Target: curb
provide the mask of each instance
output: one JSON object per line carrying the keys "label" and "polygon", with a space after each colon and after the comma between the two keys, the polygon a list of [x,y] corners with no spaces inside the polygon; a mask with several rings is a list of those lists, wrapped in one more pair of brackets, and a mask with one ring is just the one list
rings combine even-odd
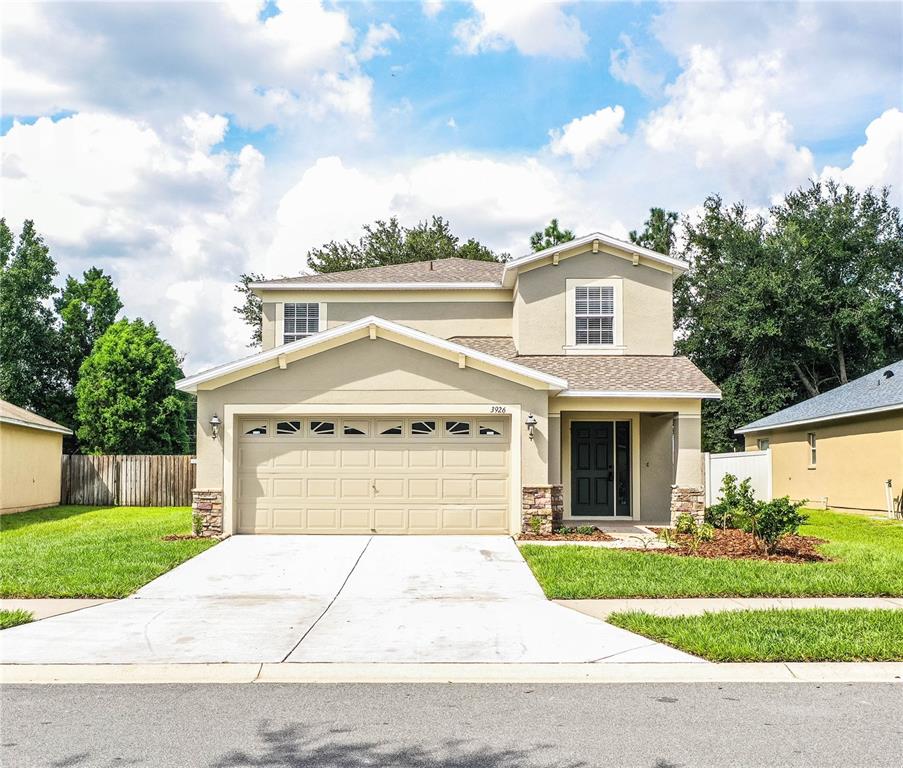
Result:
{"label": "curb", "polygon": [[653,683],[903,683],[903,662],[878,662],[844,663],[826,662],[822,663],[736,663],[714,664],[675,663],[571,664],[341,664],[315,663],[78,665],[0,665],[0,684],[177,684],[294,683],[300,684],[401,683],[431,683],[486,684],[499,683],[598,684]]}

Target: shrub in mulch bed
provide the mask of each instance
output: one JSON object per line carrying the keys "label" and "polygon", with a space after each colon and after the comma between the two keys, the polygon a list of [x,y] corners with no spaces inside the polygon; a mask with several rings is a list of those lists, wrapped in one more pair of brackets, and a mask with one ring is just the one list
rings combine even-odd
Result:
{"label": "shrub in mulch bed", "polygon": [[[774,554],[766,554],[754,540],[752,534],[738,529],[716,529],[712,541],[700,541],[694,551],[692,535],[672,534],[672,541],[677,545],[667,549],[646,550],[650,554],[659,554],[677,556],[691,556],[705,558],[749,559],[791,563],[822,562],[830,560],[817,550],[817,546],[827,542],[816,537],[788,534],[780,538],[777,550]],[[657,532],[662,529],[651,529]]]}
{"label": "shrub in mulch bed", "polygon": [[526,533],[521,533],[518,538],[520,541],[611,541],[615,539],[600,529],[596,528],[590,533],[572,531],[564,532],[555,532],[547,534]]}

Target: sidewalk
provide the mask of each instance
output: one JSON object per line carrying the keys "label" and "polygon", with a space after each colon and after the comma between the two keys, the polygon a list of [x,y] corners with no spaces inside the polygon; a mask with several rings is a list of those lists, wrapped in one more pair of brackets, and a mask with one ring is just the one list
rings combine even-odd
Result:
{"label": "sidewalk", "polygon": [[558,604],[604,621],[612,612],[639,611],[663,616],[698,615],[708,612],[752,610],[812,608],[843,609],[903,609],[903,597],[846,597],[738,598],[642,598],[554,600]]}

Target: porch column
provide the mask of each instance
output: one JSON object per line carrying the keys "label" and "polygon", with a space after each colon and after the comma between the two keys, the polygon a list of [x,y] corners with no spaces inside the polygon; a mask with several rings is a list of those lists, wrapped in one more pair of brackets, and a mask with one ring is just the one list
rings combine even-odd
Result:
{"label": "porch column", "polygon": [[704,480],[703,457],[701,449],[701,416],[697,414],[678,414],[674,420],[675,438],[675,461],[671,500],[671,519],[673,523],[681,513],[689,513],[701,521],[704,513]]}

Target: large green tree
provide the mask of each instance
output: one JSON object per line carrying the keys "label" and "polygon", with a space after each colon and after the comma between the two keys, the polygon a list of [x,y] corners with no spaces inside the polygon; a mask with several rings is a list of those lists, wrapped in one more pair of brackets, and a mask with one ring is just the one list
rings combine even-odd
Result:
{"label": "large green tree", "polygon": [[232,308],[244,321],[251,329],[251,341],[248,346],[253,347],[261,346],[262,340],[262,320],[263,304],[261,298],[254,293],[250,286],[251,283],[264,280],[264,275],[257,273],[242,273],[235,288],[242,298],[242,302]]}
{"label": "large green tree", "polygon": [[454,257],[490,261],[504,261],[505,255],[496,254],[472,238],[461,245],[458,237],[452,233],[449,223],[442,216],[433,216],[429,222],[421,222],[410,228],[403,227],[394,216],[388,221],[379,220],[363,227],[364,233],[358,241],[332,241],[309,251],[307,258],[307,265],[317,273],[324,273]]}
{"label": "large green tree", "polygon": [[75,426],[75,388],[77,384],[81,365],[90,354],[96,342],[113,322],[123,305],[111,278],[98,268],[92,267],[84,272],[81,280],[68,275],[63,289],[53,302],[60,321],[58,344],[60,359],[60,374],[64,384],[62,421],[68,426]]}
{"label": "large green tree", "polygon": [[189,439],[186,415],[188,398],[174,388],[175,383],[182,375],[176,351],[160,337],[153,323],[124,319],[110,325],[94,346],[93,350],[81,367],[76,392],[77,399],[78,437],[84,452],[116,454],[180,454],[188,451]]}
{"label": "large green tree", "polygon": [[561,229],[557,218],[552,218],[547,226],[542,230],[534,232],[530,237],[530,246],[533,251],[537,252],[575,239],[575,235],[573,231],[569,229]]}
{"label": "large green tree", "polygon": [[687,223],[683,256],[690,264],[690,271],[675,281],[675,318],[678,332],[677,351],[689,357],[722,388],[723,400],[705,402],[704,443],[707,450],[732,450],[736,445],[734,428],[864,374],[903,355],[903,234],[899,210],[890,204],[888,190],[859,192],[849,187],[817,183],[790,193],[765,216],[750,213],[742,204],[726,205],[717,196],[707,199],[699,219]]}
{"label": "large green tree", "polygon": [[629,238],[631,242],[662,254],[669,254],[674,245],[675,229],[678,223],[678,213],[673,211],[666,211],[662,208],[652,207],[649,216],[642,231],[633,230],[629,232]]}
{"label": "large green tree", "polygon": [[0,219],[0,398],[52,418],[59,418],[58,407],[61,387],[55,318],[49,300],[57,291],[52,282],[58,271],[48,249],[31,220],[25,222],[17,241],[4,219]]}

